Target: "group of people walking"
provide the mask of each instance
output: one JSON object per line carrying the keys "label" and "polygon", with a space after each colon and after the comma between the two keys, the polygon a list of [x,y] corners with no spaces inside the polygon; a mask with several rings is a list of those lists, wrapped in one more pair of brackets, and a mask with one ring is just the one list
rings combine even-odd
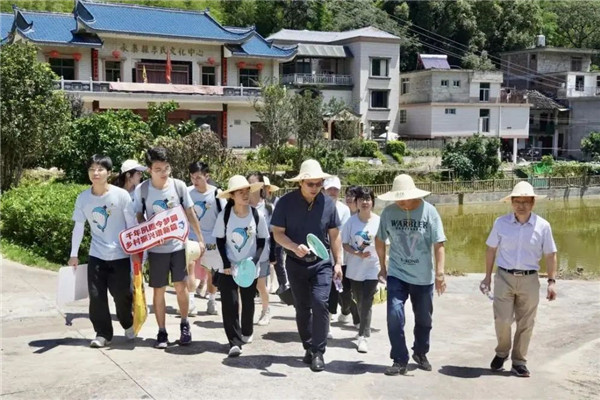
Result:
{"label": "group of people walking", "polygon": [[[97,337],[91,341],[92,348],[110,345],[113,335],[107,292],[113,296],[119,321],[128,339],[134,339],[130,258],[139,263],[140,255],[128,256],[120,246],[119,233],[169,208],[183,206],[190,226],[190,239],[199,242],[201,258],[187,265],[184,244],[178,240],[167,240],[148,250],[149,286],[153,288],[153,306],[158,328],[155,347],[166,348],[169,342],[165,322],[165,291],[170,282],[174,285],[181,317],[179,345],[190,344],[192,337],[188,316],[196,310],[193,298],[198,278],[207,274],[208,314],[217,314],[216,292],[220,292],[223,325],[229,344],[229,357],[240,356],[244,345],[253,342],[255,298],[259,294],[261,307],[259,325],[269,325],[270,315],[267,279],[274,266],[280,286],[279,293],[291,289],[296,315],[297,329],[305,352],[303,360],[315,372],[324,370],[331,315],[341,308],[338,319],[343,322],[351,320],[358,330],[357,351],[368,352],[373,300],[379,285],[387,285],[387,326],[392,364],[385,372],[388,376],[406,374],[409,357],[404,331],[406,301],[410,299],[415,318],[412,358],[422,370],[430,371],[432,367],[428,359],[432,323],[434,291],[441,295],[446,291],[444,233],[442,220],[435,207],[423,199],[430,193],[417,188],[409,174],[395,177],[391,190],[377,198],[390,203],[379,216],[374,213],[375,193],[368,187],[351,187],[346,190],[345,203],[339,200],[341,184],[338,178],[325,173],[316,160],[303,161],[298,175],[288,180],[299,187],[272,202],[267,188],[276,189],[261,173],[232,176],[223,191],[211,182],[209,165],[194,161],[189,167],[191,186],[171,177],[170,159],[166,149],[158,147],[147,150],[145,167],[132,160],[125,161],[115,185],[107,183],[113,167],[110,158],[98,154],[90,157],[88,169],[91,187],[79,195],[75,204],[70,265],[77,267],[79,249],[87,220],[92,237],[88,263],[89,313]],[[486,275],[480,286],[485,293],[491,290],[491,278],[495,260],[498,266],[494,281],[494,318],[498,343],[491,365],[492,370],[502,369],[511,349],[511,327],[514,317],[517,327],[512,348],[512,372],[521,377],[529,376],[526,357],[539,299],[539,260],[545,256],[548,275],[548,300],[555,300],[556,248],[549,223],[532,211],[536,196],[530,184],[521,181],[505,200],[512,203],[513,212],[497,219],[487,240]],[[240,287],[234,278],[238,264],[249,258],[256,266],[256,279],[247,287]],[[331,253],[329,257],[321,256],[307,244],[307,236],[315,235]],[[141,183],[142,171],[149,171],[150,178]]]}

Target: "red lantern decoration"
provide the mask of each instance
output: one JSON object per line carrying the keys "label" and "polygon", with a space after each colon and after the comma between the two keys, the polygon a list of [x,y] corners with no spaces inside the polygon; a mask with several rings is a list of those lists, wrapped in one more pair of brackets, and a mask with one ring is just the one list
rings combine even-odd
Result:
{"label": "red lantern decoration", "polygon": [[79,62],[82,57],[81,53],[73,53],[73,55],[72,55],[74,60]]}
{"label": "red lantern decoration", "polygon": [[49,57],[52,58],[58,58],[60,54],[58,51],[54,50],[53,50],[49,52]]}
{"label": "red lantern decoration", "polygon": [[237,63],[238,68],[240,68],[241,69],[246,67],[246,63],[243,61],[241,61]]}
{"label": "red lantern decoration", "polygon": [[117,59],[119,59],[121,55],[120,51],[119,50],[115,50],[112,52],[112,56]]}
{"label": "red lantern decoration", "polygon": [[256,63],[256,67],[259,71],[263,69],[263,65],[262,63],[258,63],[257,65]]}
{"label": "red lantern decoration", "polygon": [[207,60],[210,65],[213,65],[215,63],[215,59],[212,57],[208,57],[208,60]]}

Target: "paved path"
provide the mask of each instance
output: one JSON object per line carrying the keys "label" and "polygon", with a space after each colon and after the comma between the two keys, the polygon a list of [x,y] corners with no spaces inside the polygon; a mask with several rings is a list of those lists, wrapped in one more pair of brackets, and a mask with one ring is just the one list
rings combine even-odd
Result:
{"label": "paved path", "polygon": [[[226,340],[219,316],[200,315],[191,319],[194,342],[188,347],[173,345],[162,351],[151,348],[156,331],[156,323],[152,314],[134,343],[126,343],[121,329],[115,320],[116,336],[110,349],[89,349],[89,339],[94,336],[87,314],[87,301],[82,300],[60,310],[54,305],[57,273],[26,267],[4,259],[2,266],[2,395],[6,399],[165,398],[336,399],[392,398],[397,399],[574,399],[595,398],[600,391],[600,282],[562,281],[558,283],[559,299],[552,303],[541,301],[529,356],[529,366],[533,376],[528,379],[514,377],[507,373],[491,373],[488,368],[495,344],[490,301],[476,291],[481,274],[448,279],[448,292],[440,298],[436,296],[430,360],[434,368],[432,372],[417,371],[411,363],[407,376],[387,377],[382,372],[390,364],[384,305],[374,306],[373,325],[375,329],[368,354],[360,354],[355,350],[354,327],[333,322],[333,336],[325,356],[327,371],[315,374],[300,361],[303,353],[295,327],[293,308],[278,303],[272,297],[272,323],[266,327],[255,327],[255,343],[245,346],[243,355],[235,360],[226,358]],[[168,293],[167,300],[169,311],[167,322],[171,340],[178,338],[178,319],[174,293]],[[407,334],[410,343],[414,317],[408,311]],[[197,300],[201,310],[205,310],[206,300]],[[73,323],[65,325],[65,317]]]}

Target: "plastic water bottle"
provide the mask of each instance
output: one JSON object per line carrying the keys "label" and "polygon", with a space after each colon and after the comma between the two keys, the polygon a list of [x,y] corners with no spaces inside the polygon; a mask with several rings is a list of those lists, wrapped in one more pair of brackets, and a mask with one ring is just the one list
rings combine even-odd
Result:
{"label": "plastic water bottle", "polygon": [[493,294],[491,291],[490,287],[482,283],[480,286],[480,288],[484,295],[485,295],[491,300],[493,300]]}
{"label": "plastic water bottle", "polygon": [[343,290],[342,280],[338,278],[337,278],[333,280],[333,281],[335,285],[336,290],[341,293]]}

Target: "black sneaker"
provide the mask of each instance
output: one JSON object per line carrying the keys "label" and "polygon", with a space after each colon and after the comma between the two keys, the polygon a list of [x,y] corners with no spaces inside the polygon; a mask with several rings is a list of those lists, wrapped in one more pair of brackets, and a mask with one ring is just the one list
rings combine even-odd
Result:
{"label": "black sneaker", "polygon": [[490,367],[493,371],[497,371],[505,369],[503,367],[504,363],[507,359],[507,357],[505,357],[503,358],[496,355],[492,361],[490,365]]}
{"label": "black sneaker", "polygon": [[414,353],[412,357],[415,362],[417,363],[418,367],[419,368],[426,371],[431,371],[432,367],[427,358],[425,354],[418,354]]}
{"label": "black sneaker", "polygon": [[181,331],[179,343],[181,345],[186,345],[192,342],[192,338],[189,324],[186,320],[186,322],[182,322],[180,325],[180,333]]}
{"label": "black sneaker", "polygon": [[163,331],[159,330],[156,341],[154,347],[159,349],[163,349],[167,348],[168,344],[168,335],[166,331]]}
{"label": "black sneaker", "polygon": [[389,376],[406,375],[407,369],[407,364],[403,364],[395,362],[394,362],[392,366],[387,368],[385,371],[385,375]]}
{"label": "black sneaker", "polygon": [[303,363],[307,364],[311,364],[312,362],[312,354],[310,350],[306,350],[305,354],[302,360]]}
{"label": "black sneaker", "polygon": [[517,376],[520,377],[530,377],[530,373],[526,366],[524,365],[514,365],[513,363],[512,367],[511,372]]}
{"label": "black sneaker", "polygon": [[310,367],[313,372],[319,372],[324,370],[325,369],[325,365],[323,356],[324,355],[319,352],[317,352],[312,354],[312,360],[311,367]]}

